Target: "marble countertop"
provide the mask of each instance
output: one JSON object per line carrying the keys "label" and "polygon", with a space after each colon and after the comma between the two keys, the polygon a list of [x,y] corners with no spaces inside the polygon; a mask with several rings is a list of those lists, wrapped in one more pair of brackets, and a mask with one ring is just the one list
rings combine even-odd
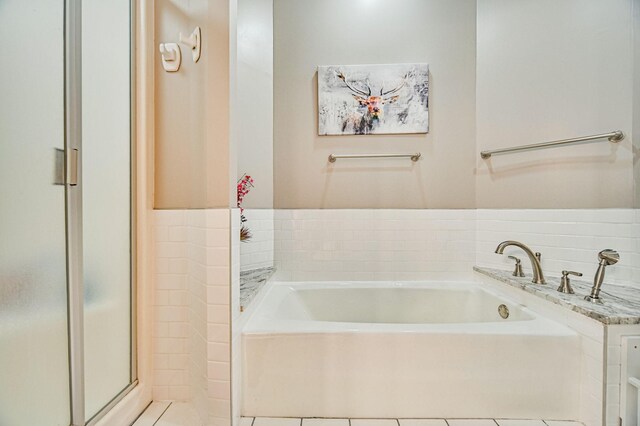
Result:
{"label": "marble countertop", "polygon": [[619,324],[640,324],[640,289],[611,285],[604,283],[600,294],[603,304],[595,304],[584,300],[584,296],[590,293],[592,283],[571,278],[571,286],[576,294],[567,294],[556,291],[560,283],[560,277],[545,277],[548,284],[542,285],[532,283],[530,274],[522,278],[515,277],[508,271],[475,266],[473,270],[512,286],[519,288],[529,293],[608,325]]}
{"label": "marble countertop", "polygon": [[264,267],[240,272],[240,310],[243,311],[250,304],[253,299],[267,282],[270,277],[275,273],[275,267]]}

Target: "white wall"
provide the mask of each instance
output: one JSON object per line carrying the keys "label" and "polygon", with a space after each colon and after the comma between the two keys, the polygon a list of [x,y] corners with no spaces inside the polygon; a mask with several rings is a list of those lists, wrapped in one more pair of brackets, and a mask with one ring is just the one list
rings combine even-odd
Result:
{"label": "white wall", "polygon": [[157,211],[155,215],[154,243],[155,247],[154,295],[153,352],[153,365],[154,371],[153,400],[188,400],[191,395],[189,384],[189,295],[187,281],[188,268],[187,245],[187,228],[186,211]]}
{"label": "white wall", "polygon": [[479,208],[578,208],[631,207],[633,202],[632,171],[632,110],[633,76],[631,0],[571,0],[560,2],[552,0],[521,1],[499,0],[478,0],[477,75],[477,151],[622,130],[628,137],[617,145],[604,142],[500,156],[485,161],[476,156],[478,170],[477,189],[477,203]]}
{"label": "white wall", "polygon": [[259,268],[270,267],[274,266],[274,210],[270,209],[245,209],[244,212],[247,221],[244,225],[249,229],[252,235],[251,239],[240,244],[240,260],[241,270],[245,271]]}
{"label": "white wall", "polygon": [[170,210],[156,211],[155,242],[156,293],[153,343],[154,363],[154,400],[190,400],[206,425],[228,426],[231,418],[231,311],[231,276],[238,274],[231,262],[231,211],[227,209],[211,210]]}
{"label": "white wall", "polygon": [[245,200],[243,207],[256,208],[273,208],[273,0],[238,0],[237,38],[237,100],[234,106],[236,124],[234,128],[234,136],[238,152],[237,161],[239,178],[246,173],[254,178],[255,186]]}
{"label": "white wall", "polygon": [[276,279],[286,281],[359,280],[418,280],[431,278],[450,280],[471,278],[475,257],[475,210],[384,210],[378,209],[346,210],[275,210],[275,249]]}
{"label": "white wall", "polygon": [[469,279],[473,264],[510,270],[512,263],[507,257],[507,253],[519,256],[527,273],[531,273],[531,266],[523,251],[509,247],[502,256],[494,253],[496,247],[501,241],[515,239],[542,253],[542,265],[546,274],[558,277],[564,269],[582,272],[586,281],[592,280],[598,265],[597,253],[604,248],[618,249],[622,261],[607,269],[604,292],[609,284],[639,286],[634,278],[634,260],[636,239],[633,234],[635,217],[633,209],[533,210],[386,210],[376,209],[346,210],[275,210],[275,265],[277,269],[275,279],[286,281],[359,280],[380,280]]}
{"label": "white wall", "polygon": [[606,269],[605,290],[607,284],[633,285],[640,288],[640,282],[633,280],[635,245],[633,234],[634,209],[594,209],[574,210],[566,209],[554,210],[540,209],[522,210],[477,210],[476,264],[503,269],[510,269],[513,262],[507,258],[507,254],[517,255],[521,259],[525,268],[530,272],[530,264],[524,252],[517,248],[509,248],[505,250],[505,256],[496,255],[494,251],[498,243],[505,240],[518,240],[528,245],[535,251],[542,252],[542,265],[546,274],[559,276],[562,270],[572,270],[584,273],[582,280],[592,281],[598,265],[597,253],[606,248],[612,248],[620,252],[621,262]]}

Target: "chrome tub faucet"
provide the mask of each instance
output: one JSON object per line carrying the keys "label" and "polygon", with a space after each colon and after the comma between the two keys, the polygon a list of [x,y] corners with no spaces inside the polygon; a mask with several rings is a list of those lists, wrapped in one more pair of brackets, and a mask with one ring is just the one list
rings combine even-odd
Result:
{"label": "chrome tub faucet", "polygon": [[530,259],[532,266],[533,274],[533,278],[532,282],[536,284],[546,284],[540,262],[541,253],[535,253],[527,246],[517,241],[508,240],[500,243],[497,247],[495,251],[496,254],[503,254],[505,248],[509,246],[514,246],[518,247],[524,251]]}
{"label": "chrome tub faucet", "polygon": [[594,283],[590,295],[584,297],[584,299],[590,302],[595,303],[602,304],[602,301],[599,295],[604,278],[606,266],[616,264],[620,258],[619,253],[611,249],[605,249],[598,254],[599,261],[599,265],[594,278]]}

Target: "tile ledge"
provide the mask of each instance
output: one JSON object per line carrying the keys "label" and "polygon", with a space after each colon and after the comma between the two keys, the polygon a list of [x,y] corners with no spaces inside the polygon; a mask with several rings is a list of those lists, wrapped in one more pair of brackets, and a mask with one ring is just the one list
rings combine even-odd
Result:
{"label": "tile ledge", "polygon": [[506,284],[523,290],[528,293],[600,322],[605,325],[623,325],[640,324],[640,295],[637,289],[611,285],[601,290],[604,305],[593,304],[582,299],[590,292],[591,284],[584,281],[571,279],[571,283],[576,294],[570,295],[556,291],[560,281],[560,277],[547,277],[547,285],[532,284],[530,275],[523,278],[513,277],[510,272],[492,268],[474,266],[472,270]]}
{"label": "tile ledge", "polygon": [[248,307],[256,296],[276,271],[275,267],[271,266],[269,267],[263,267],[240,272],[240,310],[243,311]]}

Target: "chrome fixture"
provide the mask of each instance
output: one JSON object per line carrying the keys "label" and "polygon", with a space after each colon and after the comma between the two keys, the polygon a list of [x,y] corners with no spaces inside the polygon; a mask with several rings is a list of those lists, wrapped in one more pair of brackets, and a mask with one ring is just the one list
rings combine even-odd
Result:
{"label": "chrome fixture", "polygon": [[331,163],[335,163],[337,159],[342,159],[365,158],[410,158],[413,162],[417,162],[421,157],[421,153],[403,154],[399,153],[385,154],[348,154],[340,155],[330,154],[327,160]]}
{"label": "chrome fixture", "polygon": [[541,253],[535,253],[528,247],[522,243],[516,241],[508,240],[500,243],[496,248],[495,253],[499,254],[503,254],[504,249],[509,246],[515,246],[521,248],[528,256],[531,262],[532,266],[533,274],[533,278],[532,282],[538,284],[546,284],[540,263]]}
{"label": "chrome fixture", "polygon": [[600,260],[599,265],[594,278],[594,283],[590,295],[584,297],[584,299],[590,302],[595,303],[602,304],[601,297],[600,299],[599,295],[604,278],[606,266],[616,264],[620,258],[619,253],[611,249],[606,249],[597,254]]}
{"label": "chrome fixture", "polygon": [[570,280],[569,275],[574,275],[579,277],[583,275],[582,273],[573,271],[569,271],[563,270],[560,285],[556,291],[567,294],[575,294],[570,284]]}
{"label": "chrome fixture", "polygon": [[527,150],[547,148],[582,142],[593,141],[601,139],[606,139],[610,142],[615,143],[622,141],[625,137],[623,131],[613,131],[613,132],[602,134],[587,136],[573,138],[547,142],[532,144],[500,149],[483,151],[480,154],[483,159],[487,159],[496,154],[502,154]]}
{"label": "chrome fixture", "polygon": [[507,319],[510,315],[508,307],[504,304],[502,304],[498,306],[498,312],[502,319]]}
{"label": "chrome fixture", "polygon": [[511,274],[516,277],[522,277],[526,276],[524,275],[520,259],[514,256],[509,255],[508,258],[511,259],[515,260],[515,267],[514,272]]}

